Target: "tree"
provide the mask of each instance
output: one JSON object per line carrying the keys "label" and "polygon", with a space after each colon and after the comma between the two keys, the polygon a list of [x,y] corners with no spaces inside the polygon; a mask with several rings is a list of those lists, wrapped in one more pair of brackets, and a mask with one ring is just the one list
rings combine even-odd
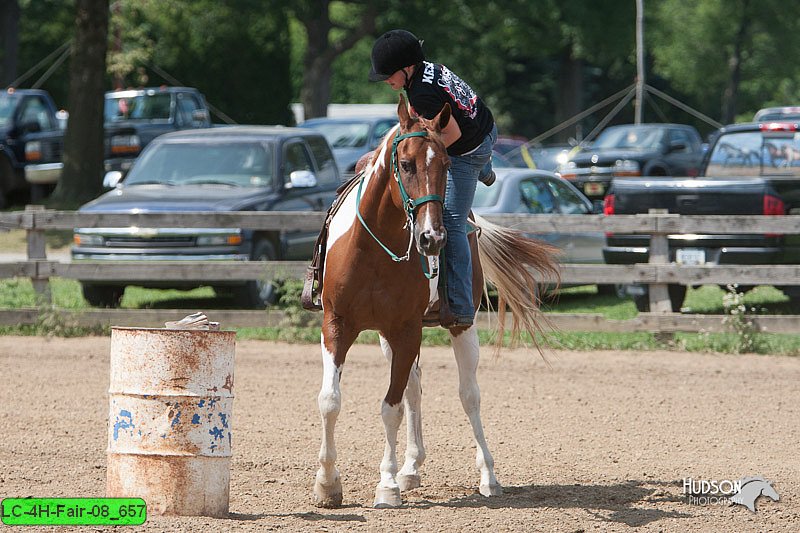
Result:
{"label": "tree", "polygon": [[300,99],[303,105],[305,119],[326,116],[331,93],[332,65],[337,58],[367,36],[372,36],[375,32],[375,23],[382,2],[371,0],[364,1],[340,2],[343,16],[340,21],[332,17],[332,3],[328,0],[299,0],[292,3],[292,12],[305,29],[306,47],[303,57],[303,75]]}
{"label": "tree", "polygon": [[19,5],[17,0],[0,0],[0,45],[0,87],[6,87],[15,80],[17,73],[18,49],[19,42],[18,37],[18,28],[20,12]]}
{"label": "tree", "polygon": [[291,85],[289,67],[290,58],[288,20],[284,0],[232,0],[224,2],[213,0],[117,0],[112,18],[112,44],[109,65],[114,76],[122,79],[125,86],[168,85],[182,84],[198,88],[214,108],[218,108],[237,122],[255,124],[287,124],[290,118]]}
{"label": "tree", "polygon": [[787,58],[796,57],[800,52],[800,4],[781,0],[665,0],[656,4],[650,39],[655,69],[677,88],[696,99],[697,107],[724,123],[731,123],[738,119],[751,119],[755,110],[773,103],[790,104],[800,100],[800,75],[795,68],[785,68]]}
{"label": "tree", "polygon": [[108,36],[109,0],[76,0],[75,35],[71,62],[69,98],[71,115],[65,137],[63,161],[65,168],[51,199],[52,204],[68,207],[73,207],[98,196],[103,191],[101,177],[103,173],[104,146],[103,127],[103,108],[105,85],[105,73]]}

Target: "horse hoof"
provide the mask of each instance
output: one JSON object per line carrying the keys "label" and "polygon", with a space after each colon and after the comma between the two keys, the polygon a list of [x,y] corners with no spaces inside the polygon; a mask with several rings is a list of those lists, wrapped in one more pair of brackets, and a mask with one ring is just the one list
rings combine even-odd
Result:
{"label": "horse hoof", "polygon": [[419,475],[410,474],[408,475],[397,475],[397,481],[401,491],[403,492],[417,488],[421,486],[421,479]]}
{"label": "horse hoof", "polygon": [[502,486],[498,483],[494,484],[480,485],[479,490],[480,494],[487,497],[495,496],[499,496],[503,494]]}
{"label": "horse hoof", "polygon": [[376,493],[373,507],[377,509],[394,508],[402,507],[402,501],[399,487],[391,488],[382,487],[378,486],[376,489]]}
{"label": "horse hoof", "polygon": [[341,507],[343,499],[342,492],[342,486],[338,477],[331,486],[326,486],[318,482],[315,483],[314,490],[314,502],[315,506],[325,508],[336,508]]}

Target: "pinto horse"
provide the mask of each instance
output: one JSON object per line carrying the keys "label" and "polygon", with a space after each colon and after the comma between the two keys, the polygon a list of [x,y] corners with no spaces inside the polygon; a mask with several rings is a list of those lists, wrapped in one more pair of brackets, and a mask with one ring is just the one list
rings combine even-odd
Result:
{"label": "pinto horse", "polygon": [[[390,384],[381,406],[386,442],[374,503],[375,508],[402,506],[401,491],[421,486],[419,470],[425,458],[421,422],[421,371],[418,365],[424,316],[437,296],[437,258],[447,239],[442,219],[449,159],[440,134],[452,117],[449,104],[432,120],[411,116],[402,95],[398,107],[399,124],[387,134],[367,165],[359,184],[339,200],[340,205],[330,221],[321,298],[323,317],[321,340],[323,376],[318,400],[323,432],[314,491],[315,503],[322,507],[339,507],[342,502],[342,486],[336,462],[334,429],[341,407],[340,382],[347,352],[362,330],[378,330],[381,348],[391,367]],[[498,324],[501,342],[506,304],[513,314],[513,334],[523,327],[532,333],[539,329],[537,316],[538,288],[530,269],[547,277],[559,276],[553,258],[554,248],[479,219],[479,239],[471,239],[476,309],[484,286],[483,274],[496,288],[501,302]],[[502,489],[495,476],[493,460],[486,443],[480,416],[480,393],[476,379],[479,345],[476,326],[449,328],[459,374],[459,396],[473,429],[477,450],[476,462],[480,472],[480,493],[486,496],[502,494]],[[396,454],[397,437],[404,413],[407,418],[408,441],[404,466],[398,472]]]}

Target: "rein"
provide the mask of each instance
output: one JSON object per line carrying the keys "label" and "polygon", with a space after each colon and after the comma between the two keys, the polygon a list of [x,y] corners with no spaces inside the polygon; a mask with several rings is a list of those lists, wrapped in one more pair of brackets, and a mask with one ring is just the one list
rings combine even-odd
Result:
{"label": "rein", "polygon": [[[414,200],[409,196],[400,178],[400,174],[396,159],[398,143],[404,139],[412,137],[428,137],[428,131],[421,131],[417,132],[411,132],[395,136],[392,145],[390,171],[399,187],[407,220],[403,228],[409,230],[409,241],[407,249],[403,256],[399,256],[394,253],[385,245],[378,238],[368,226],[361,214],[360,209],[362,187],[365,177],[360,178],[356,199],[356,214],[359,221],[369,234],[395,262],[406,261],[410,259],[410,251],[413,244],[414,234],[415,211],[417,207],[431,201],[436,201],[443,204],[444,200],[441,195],[436,194],[426,195]],[[438,275],[438,261],[436,261],[433,272],[427,272],[427,263],[420,254],[420,258],[425,276],[430,279]]]}

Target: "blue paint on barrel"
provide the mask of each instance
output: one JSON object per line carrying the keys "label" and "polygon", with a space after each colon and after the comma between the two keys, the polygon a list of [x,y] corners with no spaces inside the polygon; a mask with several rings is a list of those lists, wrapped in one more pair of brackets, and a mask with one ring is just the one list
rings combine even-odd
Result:
{"label": "blue paint on barrel", "polygon": [[194,414],[192,418],[192,419],[191,423],[197,425],[195,424],[200,424],[200,418],[199,414]]}
{"label": "blue paint on barrel", "polygon": [[118,439],[120,429],[127,429],[135,427],[132,421],[132,414],[127,410],[120,410],[119,416],[115,419],[113,436],[114,440]]}
{"label": "blue paint on barrel", "polygon": [[171,423],[171,427],[173,428],[178,424],[180,423],[181,411],[178,411],[174,418],[172,419]]}

